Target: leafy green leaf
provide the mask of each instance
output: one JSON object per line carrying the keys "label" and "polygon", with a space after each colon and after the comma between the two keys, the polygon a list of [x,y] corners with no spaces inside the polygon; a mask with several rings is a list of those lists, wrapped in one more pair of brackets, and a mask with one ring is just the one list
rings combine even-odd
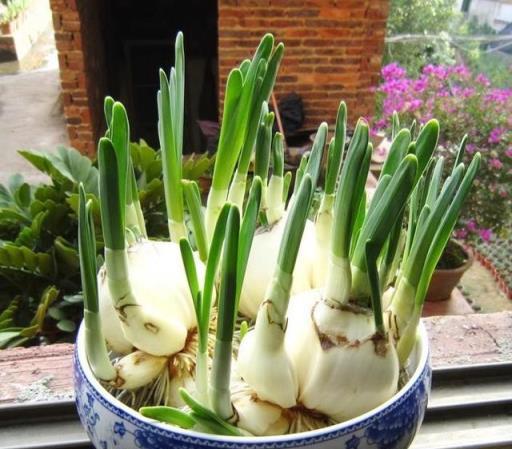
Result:
{"label": "leafy green leaf", "polygon": [[49,175],[53,181],[62,184],[66,183],[70,184],[70,190],[76,190],[78,183],[83,182],[86,192],[98,195],[98,172],[97,168],[93,166],[91,160],[87,157],[82,155],[76,150],[72,148],[58,147],[56,153],[47,153],[35,150],[20,150],[19,154],[41,171]]}
{"label": "leafy green leaf", "polygon": [[[95,226],[101,226],[100,203],[98,197],[91,193],[86,194],[87,202],[90,202],[92,214]],[[72,210],[76,216],[78,216],[78,212],[79,194],[72,193],[66,200]]]}
{"label": "leafy green leaf", "polygon": [[76,248],[71,245],[71,243],[64,239],[64,238],[60,236],[55,239],[54,244],[57,260],[59,262],[63,264],[67,269],[71,268],[77,270],[79,269],[80,265],[78,252]]}
{"label": "leafy green leaf", "polygon": [[71,304],[78,304],[83,302],[83,296],[80,292],[79,294],[69,295],[64,295],[63,300],[68,303]]}
{"label": "leafy green leaf", "polygon": [[62,320],[66,318],[66,314],[65,313],[62,309],[58,307],[53,306],[48,309],[48,315],[52,318],[59,321],[60,320]]}
{"label": "leafy green leaf", "polygon": [[196,180],[210,172],[213,165],[215,161],[215,155],[211,156],[206,153],[200,154],[198,155],[193,153],[183,158],[183,179]]}
{"label": "leafy green leaf", "polygon": [[67,319],[61,319],[57,324],[58,329],[59,329],[65,332],[70,333],[74,332],[76,328],[76,324],[72,321]]}
{"label": "leafy green leaf", "polygon": [[55,275],[55,268],[54,263],[50,255],[45,253],[37,253],[26,247],[18,247],[9,242],[0,246],[0,273],[4,270],[18,271],[44,277],[51,278]]}
{"label": "leafy green leaf", "polygon": [[22,331],[0,331],[0,349],[1,349],[5,348],[8,343],[13,339],[20,336],[21,332]]}
{"label": "leafy green leaf", "polygon": [[31,322],[29,327],[24,330],[24,336],[31,337],[35,336],[38,331],[42,329],[45,317],[50,306],[54,303],[58,296],[59,292],[54,286],[50,286],[46,288],[42,295],[38,306],[35,314]]}
{"label": "leafy green leaf", "polygon": [[21,298],[17,297],[11,301],[8,306],[0,315],[0,329],[4,329],[11,327],[13,323],[14,316],[20,306]]}

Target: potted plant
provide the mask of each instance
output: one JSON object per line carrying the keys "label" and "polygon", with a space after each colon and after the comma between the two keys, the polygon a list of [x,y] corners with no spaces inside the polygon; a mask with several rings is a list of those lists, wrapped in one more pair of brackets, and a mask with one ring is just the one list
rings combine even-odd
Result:
{"label": "potted plant", "polygon": [[[108,129],[98,146],[100,220],[104,246],[104,261],[98,272],[95,241],[94,205],[80,186],[79,215],[80,266],[84,293],[84,320],[77,342],[75,361],[75,387],[79,415],[96,447],[152,448],[191,445],[198,447],[313,447],[320,442],[362,449],[384,445],[391,449],[407,448],[422,420],[430,386],[428,343],[420,318],[429,280],[452,231],[479,167],[480,155],[476,154],[468,168],[459,163],[444,182],[429,171],[440,130],[436,119],[425,124],[413,143],[409,129],[398,129],[368,207],[364,191],[372,154],[369,126],[363,118],[358,121],[345,156],[347,106],[340,102],[334,135],[328,145],[326,174],[319,211],[310,214],[327,139],[328,124],[320,123],[310,154],[303,157],[295,178],[290,202],[285,181],[283,135],[271,132],[274,116],[267,104],[285,47],[265,34],[253,57],[231,71],[227,79],[221,133],[205,210],[196,183],[182,178],[184,71],[183,35],[176,38],[175,64],[168,75],[161,69],[158,97],[159,134],[162,150],[163,186],[168,219],[169,238],[148,239],[129,152],[129,123],[125,107],[108,96],[104,106]],[[384,308],[381,295],[395,277],[396,261],[402,259],[401,274],[388,305]],[[407,218],[408,250],[402,258],[401,232],[406,209],[411,211],[415,226]],[[255,152],[254,178],[247,178],[253,148]],[[189,209],[192,233],[185,227],[185,208]],[[417,194],[420,185],[429,195]]]}
{"label": "potted plant", "polygon": [[459,242],[452,238],[448,243],[438,263],[431,279],[426,298],[427,301],[440,301],[449,299],[452,291],[459,283],[462,277],[472,264],[473,260],[472,254]]}

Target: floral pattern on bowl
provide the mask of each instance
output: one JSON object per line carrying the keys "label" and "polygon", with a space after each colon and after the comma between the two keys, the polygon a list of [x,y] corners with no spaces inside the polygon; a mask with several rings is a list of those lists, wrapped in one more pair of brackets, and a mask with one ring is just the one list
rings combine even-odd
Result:
{"label": "floral pattern on bowl", "polygon": [[269,437],[224,437],[175,428],[143,417],[111,396],[93,376],[86,359],[82,326],[78,337],[74,359],[74,378],[77,409],[82,423],[96,449],[160,449],[183,448],[255,449],[272,448],[363,449],[405,449],[410,445],[424,417],[431,385],[431,369],[428,351],[428,339],[424,327],[420,326],[418,341],[412,362],[416,368],[406,385],[390,400],[373,410],[357,418],[319,430],[290,435]]}

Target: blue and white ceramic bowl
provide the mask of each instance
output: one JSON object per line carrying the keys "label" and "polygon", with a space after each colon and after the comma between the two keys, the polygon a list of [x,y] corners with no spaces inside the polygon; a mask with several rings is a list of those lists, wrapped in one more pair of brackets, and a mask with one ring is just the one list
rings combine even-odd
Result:
{"label": "blue and white ceramic bowl", "polygon": [[424,417],[431,383],[431,368],[429,359],[428,340],[425,328],[421,324],[418,335],[418,341],[411,359],[412,375],[406,385],[392,398],[380,406],[354,419],[322,429],[291,435],[267,437],[224,437],[204,434],[159,423],[143,417],[111,396],[94,377],[89,367],[85,354],[83,325],[78,335],[74,361],[74,373],[76,400],[79,416],[92,442],[97,449],[160,449],[183,448],[239,448],[252,449],[275,448],[356,449],[404,449],[410,445]]}

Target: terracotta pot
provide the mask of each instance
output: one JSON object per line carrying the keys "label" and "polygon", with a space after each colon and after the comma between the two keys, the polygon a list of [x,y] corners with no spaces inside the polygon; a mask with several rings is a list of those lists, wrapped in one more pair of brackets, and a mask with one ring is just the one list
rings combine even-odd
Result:
{"label": "terracotta pot", "polygon": [[433,274],[426,296],[426,301],[441,301],[449,299],[452,291],[458,284],[463,275],[473,263],[473,255],[469,252],[465,250],[467,256],[467,260],[462,266],[451,269],[436,269]]}

